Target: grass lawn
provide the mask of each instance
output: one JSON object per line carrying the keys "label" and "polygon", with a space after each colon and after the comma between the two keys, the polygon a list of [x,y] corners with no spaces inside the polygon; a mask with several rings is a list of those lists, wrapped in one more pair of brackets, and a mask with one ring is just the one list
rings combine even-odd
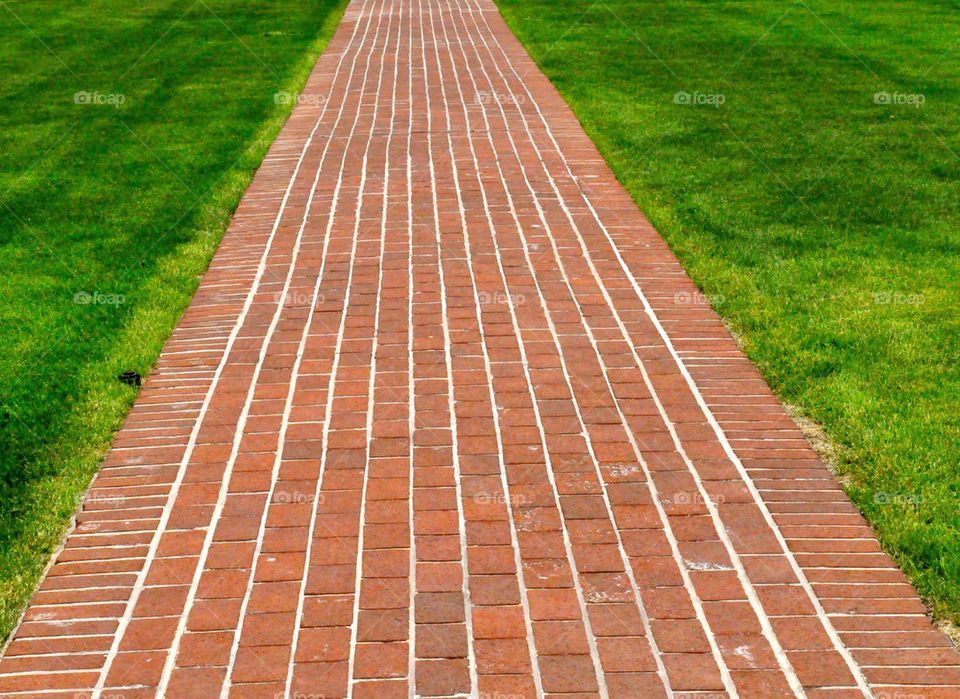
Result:
{"label": "grass lawn", "polygon": [[124,369],[146,373],[191,295],[243,191],[292,106],[282,93],[297,93],[339,19],[344,0],[144,0],[95,0],[88,2],[2,0],[0,7],[0,266],[0,532],[0,640],[9,633],[136,392],[116,379]]}
{"label": "grass lawn", "polygon": [[849,493],[940,618],[960,621],[960,252],[960,16],[952,3],[906,0],[860,3],[817,0],[717,2],[713,0],[497,0],[507,21],[573,108],[619,178],[741,338],[744,346],[782,399],[824,427],[837,446],[837,460]]}

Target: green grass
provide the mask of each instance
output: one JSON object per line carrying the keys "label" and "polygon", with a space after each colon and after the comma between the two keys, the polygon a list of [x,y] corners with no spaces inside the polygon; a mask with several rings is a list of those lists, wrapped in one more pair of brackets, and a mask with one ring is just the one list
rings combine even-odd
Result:
{"label": "green grass", "polygon": [[[741,335],[744,347],[782,399],[822,425],[838,446],[839,467],[849,480],[848,491],[939,617],[960,622],[960,351],[960,156],[960,15],[954,2],[899,0],[868,3],[684,0],[668,3],[645,0],[497,0],[507,21],[577,114],[619,178],[717,308]],[[725,97],[720,107],[674,103],[678,91]],[[875,103],[878,92],[924,95],[923,106]]]}
{"label": "green grass", "polygon": [[[137,391],[118,383],[118,373],[130,369],[146,373],[192,294],[248,182],[292,107],[273,97],[280,91],[297,92],[341,16],[344,0],[148,0],[134,3],[118,0],[28,2],[5,0],[0,5],[0,310],[0,637],[7,636]],[[98,93],[107,104],[85,104],[77,92]],[[97,294],[96,303],[76,303],[82,293]]]}

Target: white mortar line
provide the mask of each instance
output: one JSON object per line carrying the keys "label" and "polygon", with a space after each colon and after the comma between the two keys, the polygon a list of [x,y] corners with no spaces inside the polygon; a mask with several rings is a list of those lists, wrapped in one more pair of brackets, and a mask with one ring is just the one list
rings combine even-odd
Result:
{"label": "white mortar line", "polygon": [[[711,499],[683,448],[645,370],[633,344],[606,289],[586,252],[586,243],[580,238],[581,245],[598,287],[603,294],[612,315],[616,319],[622,335],[643,375],[647,387],[661,412],[661,416],[674,439],[675,447],[692,473],[702,500],[710,514],[719,538],[726,548],[748,600],[753,607],[763,632],[792,689],[797,696],[803,696],[804,690],[764,611]],[[603,374],[634,450],[647,477],[659,513],[662,509],[656,494],[658,490],[653,481],[634,436],[624,416],[606,373],[607,368],[591,330],[584,319],[585,326],[605,374]],[[534,189],[527,178],[526,171],[521,172],[537,207],[541,220],[546,227],[555,259],[564,279],[572,300],[576,305],[581,318],[585,319],[580,303],[570,284],[563,261]],[[664,530],[670,540],[678,566],[699,617],[703,614],[702,604],[689,576],[688,567],[675,544],[668,520],[664,520]],[[737,692],[726,664],[704,615],[701,620],[728,691],[736,697]],[[547,167],[541,158],[544,171],[573,230],[579,234]],[[523,122],[532,147],[538,149],[524,117]],[[529,253],[525,249],[525,256],[532,268]],[[501,104],[500,109],[506,124],[506,115]],[[505,78],[501,72],[505,88],[509,89]],[[513,144],[512,134],[508,128],[507,132]],[[515,147],[514,151],[519,161],[519,153]]]}
{"label": "white mortar line", "polygon": [[[178,494],[203,421],[231,352],[230,352],[248,314],[267,267],[267,260],[272,249],[281,220],[301,166],[314,137],[322,122],[323,110],[302,148],[296,165],[288,183],[258,265],[255,277],[246,296],[243,307],[232,328],[213,379],[204,397],[176,477],[171,487],[171,492],[155,531],[147,557],[134,585],[123,616],[119,620],[119,625],[92,693],[92,699],[100,699],[112,664],[118,653],[121,641],[133,617],[134,608],[145,585],[145,581]],[[341,63],[346,53],[346,49],[341,56]],[[334,80],[339,76],[339,65]]]}
{"label": "white mortar line", "polygon": [[[246,422],[258,384],[263,364],[269,354],[270,344],[283,314],[284,306],[296,268],[309,214],[312,207],[322,168],[318,166],[310,190],[296,239],[292,259],[285,278],[279,302],[266,332],[243,407],[238,420],[229,458],[225,468],[217,501],[214,508],[184,606],[184,610],[179,619],[172,644],[167,655],[157,691],[157,696],[165,696],[173,672],[176,666],[176,657],[202,577],[206,570],[206,563],[216,531],[216,526],[226,505],[229,493],[229,484],[245,431]],[[339,123],[344,108],[342,104],[333,128]],[[260,520],[263,524],[269,505],[268,500],[264,505],[264,514]],[[324,158],[332,140],[327,138],[323,153]],[[278,469],[280,453],[278,446],[274,469]],[[230,663],[234,660],[236,651],[232,643]],[[237,631],[242,627],[242,616]],[[302,339],[298,354],[302,352]],[[355,62],[351,67],[351,79]],[[252,576],[247,588],[252,584]],[[309,327],[310,318],[306,322]],[[251,570],[256,562],[251,564]]]}
{"label": "white mortar line", "polygon": [[[621,267],[682,374],[697,402],[731,461],[735,465],[774,534],[799,581],[804,588],[836,650],[840,653],[862,691],[868,696],[872,696],[869,686],[858,665],[842,641],[811,587],[755,485],[729,443],[722,429],[710,410],[691,375],[622,255],[589,199],[580,187],[544,116],[525,83],[513,67],[505,51],[490,29],[490,33],[518,81],[524,88],[538,114],[543,125],[572,182],[576,184],[595,221],[603,232]],[[592,257],[568,211],[545,162],[541,162],[570,221],[580,240],[584,255],[596,277],[596,269]],[[760,603],[752,588],[746,591],[757,612],[766,636],[776,639]],[[641,362],[640,367],[675,442],[682,449],[675,430],[653,389],[645,368]],[[706,498],[706,503],[712,514],[720,523],[720,534],[727,540],[726,533],[715,507],[710,499]],[[685,453],[681,452],[702,491],[702,480]],[[781,664],[790,662],[781,647],[778,655],[782,654]],[[598,279],[605,296],[609,298],[608,292]],[[617,316],[618,322],[622,324],[615,307],[608,300]],[[524,125],[529,124],[520,110]],[[798,679],[790,684],[796,689]],[[632,352],[636,355],[636,350],[631,341]],[[485,16],[484,23],[491,29]],[[775,649],[781,645],[775,640]],[[535,149],[539,149],[530,137]]]}
{"label": "white mortar line", "polygon": [[409,405],[408,410],[408,438],[410,442],[409,461],[409,495],[408,506],[409,532],[408,621],[408,665],[407,674],[409,699],[414,699],[416,682],[415,627],[416,569],[417,553],[414,521],[414,434],[416,426],[416,409],[413,354],[414,338],[413,310],[414,294],[413,268],[414,260],[412,160],[411,155],[413,116],[413,13],[411,5],[409,9],[410,19],[409,24],[407,69],[408,75],[407,108],[408,116],[406,150],[407,207],[408,255],[408,336],[407,361]]}
{"label": "white mortar line", "polygon": [[[308,579],[319,506],[321,500],[323,479],[325,472],[328,451],[331,408],[336,386],[336,377],[340,364],[341,351],[346,327],[357,247],[360,213],[366,179],[366,162],[370,141],[368,136],[362,164],[361,175],[354,214],[355,226],[352,242],[348,276],[345,282],[344,307],[336,342],[333,365],[331,369],[322,423],[322,435],[323,449],[314,497],[304,562],[303,575],[301,580],[294,626],[294,633],[284,691],[285,696],[289,697],[293,680]],[[366,86],[366,80],[382,24],[383,12],[377,12],[377,31],[368,53],[363,85]],[[357,104],[357,121],[361,110],[363,99],[362,89]],[[382,81],[383,65],[381,64],[378,81]],[[370,10],[367,17],[372,18],[374,12]],[[375,116],[371,123],[371,132],[375,123]],[[364,523],[360,521],[360,533]],[[345,148],[345,155],[349,146],[349,142]],[[375,100],[375,109],[379,103]],[[368,18],[368,25],[373,20]],[[351,141],[354,134],[351,130]]]}
{"label": "white mortar line", "polygon": [[[347,150],[345,147],[340,170],[329,207],[328,222],[325,230],[321,268],[313,288],[309,314],[306,319],[298,344],[297,354],[292,370],[290,384],[285,398],[274,462],[271,471],[271,485],[261,518],[247,585],[242,599],[237,627],[234,631],[229,658],[220,693],[221,699],[228,698],[232,683],[231,679],[246,619],[246,614],[255,583],[256,573],[259,567],[264,535],[279,476],[289,420],[307,341],[312,327],[317,301],[320,297],[319,291],[326,275],[327,259],[333,216],[338,207]],[[328,139],[324,148],[301,224],[301,233],[306,226],[316,190],[332,139]],[[331,128],[331,134],[341,120],[346,100],[342,102],[336,120]],[[357,61],[358,51],[351,66],[351,79]]]}
{"label": "white mortar line", "polygon": [[[384,153],[380,230],[377,292],[375,298],[376,307],[372,331],[371,361],[369,370],[367,414],[366,418],[367,458],[364,470],[359,512],[360,520],[357,546],[356,569],[347,679],[347,696],[352,698],[354,690],[354,675],[358,634],[361,589],[363,574],[365,517],[371,457],[370,446],[373,436],[376,387],[381,311],[383,299],[384,259],[385,250],[390,172],[390,145],[395,131],[393,122],[396,112],[396,100],[397,86],[395,71],[391,92],[391,109]],[[377,128],[377,120],[380,116],[380,107],[386,54],[393,22],[393,12],[391,12],[382,55],[380,59],[380,77],[378,83],[376,106],[363,160],[364,177],[368,167],[368,153]],[[402,16],[398,21],[394,70],[399,59],[402,42]],[[357,218],[354,235],[357,239],[360,234],[360,212],[364,194],[361,187],[357,210]]]}
{"label": "white mortar line", "polygon": [[[666,537],[698,619],[705,630],[709,629],[702,602],[693,585],[668,518],[659,497],[658,490],[624,414],[606,373],[607,368],[593,331],[582,312],[565,269],[560,262],[558,249],[544,211],[522,166],[523,162],[509,129],[506,131],[526,185],[552,248],[570,298],[581,312],[581,322],[596,354],[598,364],[603,370],[602,376],[638,463],[641,468]],[[625,570],[636,598],[636,602],[661,679],[668,694],[672,694],[665,666],[655,639],[629,557],[626,552],[607,491],[608,485],[596,459],[592,441],[589,437],[572,384],[572,378],[552,316],[529,253],[529,246],[510,194],[505,187],[524,252],[524,257],[541,301],[554,344],[557,349],[565,379],[578,420],[582,428],[599,483],[603,486],[601,493],[615,533]],[[712,634],[706,633],[708,642],[727,691],[736,697],[736,690],[722,654]],[[504,124],[509,122],[499,99],[492,100],[498,105]],[[483,72],[494,96],[497,92],[489,75],[483,67]],[[475,44],[471,41],[479,65],[483,66],[483,60]],[[498,159],[497,166],[502,179],[506,182]]]}
{"label": "white mortar line", "polygon": [[[528,653],[531,664],[531,674],[537,696],[543,696],[542,679],[540,673],[538,656],[535,645],[527,588],[509,490],[502,447],[502,432],[493,384],[491,363],[484,339],[482,317],[476,281],[470,268],[470,275],[480,339],[479,343],[484,362],[491,412],[495,435],[499,449],[498,455],[500,480],[506,501],[506,508],[521,606],[523,611]],[[446,114],[447,129],[446,134],[447,147],[451,160],[451,167],[463,234],[463,240],[467,259],[465,263],[469,270],[470,245],[467,233],[466,212],[463,201],[453,144],[450,134],[450,113],[447,107]],[[447,96],[442,77],[443,69],[436,41],[437,34],[432,5],[428,5],[431,29],[443,102],[447,105]],[[427,135],[431,167],[433,173],[433,151],[431,130],[428,126]],[[468,117],[464,111],[464,124],[469,129]],[[443,268],[442,252],[438,267]],[[440,234],[438,222],[438,242]],[[442,243],[437,246],[442,251]]]}
{"label": "white mortar line", "polygon": [[[566,526],[566,517],[563,512],[554,476],[552,461],[540,412],[529,369],[528,360],[516,310],[510,294],[502,259],[497,252],[496,257],[499,271],[518,344],[524,376],[536,421],[544,456],[546,475],[552,491],[554,503],[562,524],[561,530],[568,563],[580,610],[601,698],[608,696],[608,689],[591,623],[583,589],[573,553],[573,549]],[[485,186],[480,174],[481,170],[472,139],[467,131],[467,137],[474,163],[474,169],[480,189],[492,244],[496,253],[496,228],[492,219]],[[466,105],[459,82],[459,74],[452,60],[460,100],[466,115]],[[491,148],[495,150],[484,111],[484,119]],[[472,278],[474,268],[468,263]],[[473,81],[472,73],[466,65],[468,73]],[[512,501],[507,490],[509,506]],[[444,22],[444,36],[448,37]],[[506,182],[502,182],[505,192],[507,188]],[[524,574],[521,567],[517,575]],[[468,243],[468,259],[471,257]],[[451,143],[450,148],[452,157],[453,148]],[[491,393],[493,388],[491,379]]]}
{"label": "white mortar line", "polygon": [[[444,358],[446,366],[447,393],[451,430],[452,465],[454,469],[462,575],[461,593],[464,601],[464,607],[468,666],[471,686],[470,695],[474,697],[479,691],[479,682],[472,617],[473,608],[469,585],[469,567],[466,525],[463,509],[463,493],[459,460],[458,418],[456,414],[451,346],[451,337],[448,314],[446,278],[444,271],[441,238],[439,206],[436,174],[434,165],[432,132],[432,104],[430,95],[422,17],[423,7],[422,0],[418,0],[418,9],[421,19],[421,42],[424,72],[424,90],[426,97],[428,161],[430,172],[432,209],[434,229],[436,237],[437,269],[440,282],[441,322],[444,335]],[[450,130],[450,112],[446,105],[446,93],[443,84],[443,70],[438,58],[436,69],[444,100],[446,129]],[[435,31],[431,12],[431,32]],[[433,33],[433,41],[436,51],[436,34]]]}

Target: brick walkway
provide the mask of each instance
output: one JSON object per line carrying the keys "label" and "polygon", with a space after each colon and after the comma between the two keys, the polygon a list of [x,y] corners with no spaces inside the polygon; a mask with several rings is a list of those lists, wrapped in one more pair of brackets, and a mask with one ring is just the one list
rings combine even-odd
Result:
{"label": "brick walkway", "polygon": [[960,656],[928,620],[918,598],[661,240],[615,180],[563,102],[511,35],[490,0],[355,0],[245,197],[195,299],[170,340],[91,489],[77,523],[0,662],[0,691],[3,695],[261,697],[541,696],[960,697]]}

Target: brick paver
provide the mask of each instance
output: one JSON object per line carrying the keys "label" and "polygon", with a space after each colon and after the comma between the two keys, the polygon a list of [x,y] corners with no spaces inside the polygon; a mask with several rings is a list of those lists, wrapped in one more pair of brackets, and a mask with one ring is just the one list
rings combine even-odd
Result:
{"label": "brick paver", "polygon": [[281,696],[678,697],[959,697],[960,656],[929,621],[916,594],[662,241],[618,184],[564,103],[508,30],[490,0],[354,0],[288,122],[262,165],[188,311],[174,332],[95,481],[72,531],[0,661],[0,694],[22,696]]}

